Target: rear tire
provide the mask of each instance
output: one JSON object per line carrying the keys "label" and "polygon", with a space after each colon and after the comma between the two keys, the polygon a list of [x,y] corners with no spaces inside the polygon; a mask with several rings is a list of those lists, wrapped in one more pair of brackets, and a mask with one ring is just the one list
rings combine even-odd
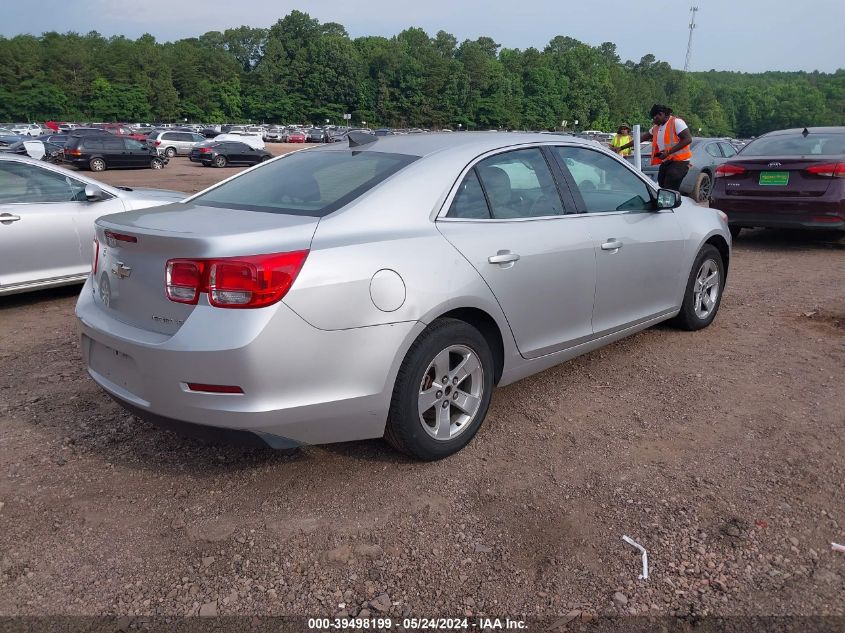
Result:
{"label": "rear tire", "polygon": [[700,330],[710,325],[714,319],[719,309],[723,293],[725,280],[724,264],[720,252],[712,245],[706,243],[700,251],[693,264],[686,287],[681,310],[674,322],[677,327],[690,331]]}
{"label": "rear tire", "polygon": [[105,161],[101,158],[93,158],[89,163],[89,167],[91,171],[97,172],[101,172],[106,170],[106,165]]}
{"label": "rear tire", "polygon": [[167,157],[167,158],[171,159],[175,157],[177,153],[176,149],[172,147],[167,147],[164,153]]}
{"label": "rear tire", "polygon": [[698,177],[692,192],[692,198],[699,203],[707,202],[709,200],[712,189],[712,178],[708,173],[702,172]]}
{"label": "rear tire", "polygon": [[489,409],[493,385],[494,362],[492,354],[486,341],[479,331],[463,321],[447,318],[434,321],[411,346],[399,370],[394,388],[384,439],[395,449],[426,461],[442,459],[460,450],[473,439]]}
{"label": "rear tire", "polygon": [[219,155],[214,159],[213,163],[215,167],[221,168],[226,167],[227,163],[227,160],[225,156]]}

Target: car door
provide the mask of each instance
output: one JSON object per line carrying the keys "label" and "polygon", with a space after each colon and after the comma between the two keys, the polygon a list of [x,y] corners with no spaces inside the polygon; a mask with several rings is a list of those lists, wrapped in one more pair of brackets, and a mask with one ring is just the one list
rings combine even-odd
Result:
{"label": "car door", "polygon": [[572,200],[569,194],[554,177],[548,163],[549,157],[538,146],[499,153],[480,160],[467,171],[453,196],[447,214],[436,222],[438,229],[473,266],[491,289],[509,322],[520,352],[525,358],[535,358],[588,340],[592,335],[591,320],[596,278],[595,255],[583,216],[575,214]]}
{"label": "car door", "polygon": [[556,146],[553,152],[571,187],[578,209],[582,214],[594,249],[597,272],[595,302],[592,319],[593,334],[598,337],[650,319],[676,309],[682,301],[678,270],[683,258],[684,242],[680,226],[672,210],[655,211],[654,191],[641,176],[621,160],[600,151],[580,146]]}
{"label": "car door", "polygon": [[134,167],[145,167],[149,166],[152,157],[147,147],[140,142],[130,138],[125,138],[121,140],[124,143],[127,160],[127,166]]}
{"label": "car door", "polygon": [[41,281],[85,275],[90,266],[93,235],[93,220],[100,215],[122,211],[122,202],[116,198],[102,202],[87,202],[84,195],[85,183],[59,172],[28,163],[0,160],[0,278],[0,289]]}
{"label": "car door", "polygon": [[248,162],[250,155],[249,153],[251,148],[244,143],[239,142],[235,142],[230,144],[229,150],[230,154],[228,160],[234,163],[241,163]]}
{"label": "car door", "polygon": [[123,139],[110,135],[103,135],[101,140],[102,144],[102,153],[109,167],[116,168],[123,168],[131,166],[132,162],[129,153],[125,147]]}

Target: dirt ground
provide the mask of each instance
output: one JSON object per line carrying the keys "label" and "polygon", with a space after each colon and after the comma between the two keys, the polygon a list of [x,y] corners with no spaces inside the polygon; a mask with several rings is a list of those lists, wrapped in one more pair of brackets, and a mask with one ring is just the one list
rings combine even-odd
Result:
{"label": "dirt ground", "polygon": [[[247,614],[460,616],[466,614],[561,617],[578,623],[601,615],[845,615],[845,554],[833,552],[829,543],[845,541],[845,245],[790,232],[753,231],[737,239],[721,313],[709,329],[691,334],[660,326],[495,392],[488,418],[474,441],[460,454],[439,463],[414,463],[375,441],[306,448],[292,455],[207,445],[158,430],[129,416],[89,379],[81,363],[73,312],[78,287],[0,298],[0,614],[113,614],[126,615]],[[155,185],[193,191],[234,171],[204,168],[176,158]],[[152,185],[151,172],[106,172],[103,179],[116,184]],[[648,548],[649,580],[639,580],[640,556],[621,536],[627,535]]]}

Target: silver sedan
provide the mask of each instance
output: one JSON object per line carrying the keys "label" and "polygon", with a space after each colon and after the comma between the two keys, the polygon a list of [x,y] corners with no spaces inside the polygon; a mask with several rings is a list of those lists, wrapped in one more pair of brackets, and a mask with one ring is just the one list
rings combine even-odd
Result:
{"label": "silver sedan", "polygon": [[0,296],[43,288],[83,282],[90,273],[95,219],[103,215],[170,203],[184,198],[184,194],[172,191],[149,189],[131,190],[111,187],[66,169],[18,155],[0,155]]}
{"label": "silver sedan", "polygon": [[[98,258],[77,304],[83,355],[91,376],[103,389],[140,417],[178,431],[278,447],[384,437],[396,448],[426,461],[450,455],[471,441],[486,416],[494,386],[508,384],[666,320],[690,331],[709,326],[719,309],[730,257],[730,237],[724,213],[692,204],[673,191],[663,190],[611,152],[574,138],[530,134],[472,133],[380,137],[352,132],[347,143],[296,152],[250,169],[178,204],[106,217],[97,221]],[[588,171],[596,177],[580,182],[572,174]]]}

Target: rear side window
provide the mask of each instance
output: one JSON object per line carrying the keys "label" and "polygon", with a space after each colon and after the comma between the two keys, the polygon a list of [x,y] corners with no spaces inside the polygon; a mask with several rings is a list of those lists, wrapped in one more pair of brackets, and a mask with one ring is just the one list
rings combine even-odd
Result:
{"label": "rear side window", "polygon": [[84,193],[85,185],[74,179],[59,173],[49,171],[33,165],[3,160],[0,164],[0,203],[7,204],[15,204],[62,202],[85,200]]}
{"label": "rear side window", "polygon": [[103,143],[102,139],[94,138],[89,136],[84,138],[82,142],[82,147],[89,150],[96,150],[103,149]]}
{"label": "rear side window", "polygon": [[845,133],[811,133],[806,136],[799,133],[758,138],[744,147],[740,153],[742,157],[753,156],[792,156],[845,154]]}
{"label": "rear side window", "polygon": [[507,152],[490,157],[479,162],[476,169],[490,206],[492,217],[498,219],[507,219],[537,217],[560,215],[564,213],[560,197],[550,171],[541,150],[534,148]]}
{"label": "rear side window", "polygon": [[490,215],[488,207],[475,169],[473,167],[461,183],[450,207],[447,217],[451,218],[474,219],[489,219]]}
{"label": "rear side window", "polygon": [[245,210],[322,217],[344,206],[419,158],[415,156],[367,151],[310,151],[290,154],[281,160],[270,162],[260,168],[245,173],[193,199],[196,204]]}

